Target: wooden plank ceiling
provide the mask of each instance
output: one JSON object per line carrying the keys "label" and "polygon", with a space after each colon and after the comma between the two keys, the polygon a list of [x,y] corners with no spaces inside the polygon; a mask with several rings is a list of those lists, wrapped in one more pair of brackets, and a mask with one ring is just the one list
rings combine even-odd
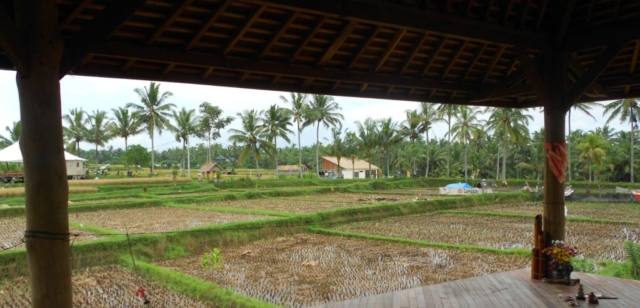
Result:
{"label": "wooden plank ceiling", "polygon": [[[142,0],[132,1],[78,0],[58,0],[60,25],[67,43],[60,74],[152,80],[374,98],[522,108],[540,106],[536,90],[536,80],[528,77],[527,70],[539,71],[547,53],[560,50],[566,53],[569,65],[567,95],[581,101],[601,100],[640,96],[640,72],[637,65],[640,48],[640,1],[634,0],[373,0],[273,0]],[[0,69],[15,69],[10,60],[11,53],[0,50]],[[11,12],[11,0],[0,0],[0,10]]]}

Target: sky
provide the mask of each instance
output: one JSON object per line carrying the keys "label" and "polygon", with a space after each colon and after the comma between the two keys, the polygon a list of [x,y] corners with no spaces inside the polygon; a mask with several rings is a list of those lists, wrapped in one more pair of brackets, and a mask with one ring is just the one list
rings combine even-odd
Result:
{"label": "sky", "polygon": [[[287,107],[280,99],[280,94],[289,97],[289,93],[282,92],[223,87],[207,86],[162,82],[160,91],[171,91],[174,95],[168,100],[179,108],[196,109],[203,102],[208,102],[221,108],[224,116],[233,116],[237,119],[223,131],[222,137],[214,142],[229,145],[227,128],[240,128],[240,123],[236,114],[249,109],[264,110],[274,104]],[[86,111],[107,110],[124,106],[130,102],[139,102],[139,98],[133,89],[148,86],[149,81],[73,76],[68,75],[61,80],[62,114],[67,114],[71,108],[82,108]],[[377,119],[391,117],[400,124],[405,118],[405,111],[409,109],[418,109],[418,103],[414,102],[357,98],[334,96],[335,100],[342,109],[341,112],[344,116],[343,127],[353,131],[357,120],[362,122],[367,118]],[[5,127],[20,119],[18,94],[15,82],[15,71],[0,71],[0,135],[8,136]],[[597,108],[592,111],[596,121],[580,112],[572,112],[572,130],[580,129],[588,131],[605,124],[606,119],[602,116],[603,108]],[[160,150],[180,146],[171,133],[166,131],[155,137],[155,149]],[[544,126],[542,113],[537,109],[529,111],[534,119],[529,126],[531,131],[538,130]],[[301,141],[302,146],[315,144],[315,127],[308,127],[302,132]],[[129,144],[139,144],[150,149],[151,143],[147,133],[129,138]],[[434,124],[432,133],[438,138],[443,138],[447,128],[445,123]],[[125,147],[123,138],[117,138],[107,143],[117,148]],[[330,139],[330,132],[321,126],[320,133],[320,141],[326,144],[325,138]],[[622,125],[616,121],[610,126],[617,130],[628,130],[627,125]],[[92,149],[93,145],[81,142],[81,149]],[[190,141],[192,145],[205,141],[194,138]],[[291,143],[297,143],[297,136],[291,135]],[[278,146],[282,147],[286,143],[279,139]],[[488,118],[488,113],[484,118]]]}

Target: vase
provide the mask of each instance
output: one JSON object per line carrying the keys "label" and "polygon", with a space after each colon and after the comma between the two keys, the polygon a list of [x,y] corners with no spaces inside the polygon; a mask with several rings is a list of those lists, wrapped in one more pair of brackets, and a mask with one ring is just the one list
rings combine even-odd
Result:
{"label": "vase", "polygon": [[573,270],[573,267],[571,263],[566,263],[560,267],[562,270],[563,277],[565,280],[565,285],[571,285],[571,274]]}

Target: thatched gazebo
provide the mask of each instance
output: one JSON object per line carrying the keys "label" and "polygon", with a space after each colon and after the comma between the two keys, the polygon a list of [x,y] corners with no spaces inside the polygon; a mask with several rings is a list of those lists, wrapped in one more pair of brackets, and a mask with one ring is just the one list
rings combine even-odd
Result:
{"label": "thatched gazebo", "polygon": [[199,168],[198,171],[201,174],[206,174],[207,181],[208,179],[209,181],[210,174],[215,172],[222,171],[225,169],[221,168],[219,164],[215,162],[208,162],[210,163],[206,163]]}

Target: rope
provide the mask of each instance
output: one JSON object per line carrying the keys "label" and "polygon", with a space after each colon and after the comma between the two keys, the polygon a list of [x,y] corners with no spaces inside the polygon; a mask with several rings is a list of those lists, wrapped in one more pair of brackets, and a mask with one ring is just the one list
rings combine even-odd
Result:
{"label": "rope", "polygon": [[24,233],[24,237],[26,238],[43,239],[50,240],[54,240],[69,241],[70,233],[61,233],[42,231],[38,231],[26,230]]}

